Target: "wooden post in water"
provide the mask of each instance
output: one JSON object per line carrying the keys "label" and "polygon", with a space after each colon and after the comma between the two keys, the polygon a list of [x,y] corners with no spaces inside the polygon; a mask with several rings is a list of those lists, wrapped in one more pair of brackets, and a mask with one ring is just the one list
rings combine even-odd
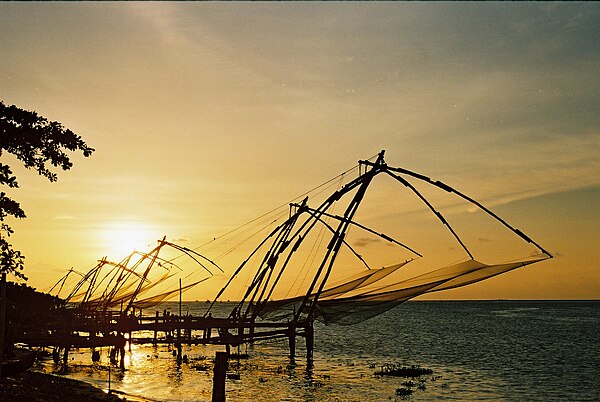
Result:
{"label": "wooden post in water", "polygon": [[153,336],[153,343],[156,344],[157,342],[157,329],[159,322],[159,312],[157,309],[155,316],[155,324]]}
{"label": "wooden post in water", "polygon": [[295,327],[293,323],[290,323],[288,327],[288,331],[289,349],[289,356],[291,360],[294,360],[295,356],[296,342],[296,336]]}
{"label": "wooden post in water", "polygon": [[191,345],[192,335],[192,317],[188,314],[185,320],[186,321],[187,335],[187,340],[188,346]]}
{"label": "wooden post in water", "polygon": [[177,362],[180,363],[182,362],[182,356],[181,333],[182,311],[182,294],[181,277],[179,280],[179,313],[177,323],[177,341],[176,345],[177,351]]}
{"label": "wooden post in water", "polygon": [[309,319],[306,325],[305,330],[306,345],[307,353],[307,364],[311,364],[313,359],[314,345],[314,330],[313,321]]}
{"label": "wooden post in water", "polygon": [[63,365],[66,367],[68,364],[68,356],[70,347],[68,346],[69,345],[65,346],[63,353]]}
{"label": "wooden post in water", "polygon": [[213,381],[212,402],[225,402],[225,386],[226,374],[228,362],[228,356],[226,352],[216,352],[215,358],[214,375]]}
{"label": "wooden post in water", "polygon": [[125,335],[123,334],[118,334],[117,336],[119,337],[118,342],[118,352],[120,355],[120,360],[119,365],[122,370],[126,369],[125,368],[125,342],[126,344]]}
{"label": "wooden post in water", "polygon": [[182,292],[181,277],[179,280],[179,312],[178,321],[177,332],[178,342],[182,341],[181,340],[180,338],[181,336],[181,325],[180,325],[182,314]]}
{"label": "wooden post in water", "polygon": [[[128,334],[128,349],[130,353],[132,350],[132,331],[130,330]],[[128,325],[132,325],[132,323],[136,322],[136,311],[135,306],[133,306],[132,311],[131,321]]]}

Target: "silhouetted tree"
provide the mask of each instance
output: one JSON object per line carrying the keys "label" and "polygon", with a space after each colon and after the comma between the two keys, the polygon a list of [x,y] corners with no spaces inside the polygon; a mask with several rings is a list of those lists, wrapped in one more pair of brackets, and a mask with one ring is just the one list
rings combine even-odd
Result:
{"label": "silhouetted tree", "polygon": [[[45,177],[51,182],[57,181],[58,176],[50,167],[58,167],[64,170],[70,169],[72,164],[66,151],[81,151],[85,157],[90,156],[95,149],[89,147],[81,138],[58,122],[50,121],[34,112],[21,109],[13,105],[7,106],[0,100],[0,157],[6,152],[12,154],[23,163],[27,169],[35,169],[40,175]],[[27,279],[22,272],[25,257],[9,243],[7,239],[13,233],[13,229],[4,222],[6,217],[10,216],[21,219],[26,217],[25,213],[19,203],[9,197],[2,191],[0,195],[0,273],[11,273],[20,278]],[[13,188],[19,187],[16,177],[9,166],[0,161],[0,184]]]}

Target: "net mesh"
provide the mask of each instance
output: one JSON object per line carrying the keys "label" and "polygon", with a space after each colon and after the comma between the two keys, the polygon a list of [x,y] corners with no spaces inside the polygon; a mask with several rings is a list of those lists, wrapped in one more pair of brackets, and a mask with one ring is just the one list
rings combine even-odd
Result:
{"label": "net mesh", "polygon": [[[539,257],[510,263],[488,265],[472,259],[460,263],[445,267],[373,290],[360,291],[372,282],[365,280],[357,286],[350,286],[358,280],[349,281],[347,286],[341,285],[323,292],[316,303],[313,317],[327,324],[333,324],[348,325],[357,323],[380,314],[404,302],[421,295],[466,286],[521,267],[549,258],[541,255]],[[291,319],[299,309],[304,298],[298,298],[268,302],[259,314],[261,318],[268,320],[277,320]],[[379,270],[368,277],[372,278],[378,276],[388,269],[393,268],[398,269],[401,265]]]}

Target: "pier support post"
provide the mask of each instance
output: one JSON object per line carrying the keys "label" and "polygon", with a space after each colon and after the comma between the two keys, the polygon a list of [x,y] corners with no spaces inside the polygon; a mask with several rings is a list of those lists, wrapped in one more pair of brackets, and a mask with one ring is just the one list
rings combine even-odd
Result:
{"label": "pier support post", "polygon": [[225,402],[225,384],[226,374],[228,362],[228,357],[226,352],[216,352],[215,358],[214,375],[213,381],[212,402]]}
{"label": "pier support post", "polygon": [[66,366],[67,366],[68,362],[69,346],[65,346],[63,354],[63,365]]}
{"label": "pier support post", "polygon": [[314,346],[314,330],[313,323],[314,322],[310,321],[306,324],[305,331],[306,342],[307,356],[307,361],[309,364],[312,363],[313,358]]}
{"label": "pier support post", "polygon": [[54,363],[57,364],[59,363],[60,359],[60,347],[56,346],[54,347],[53,348],[52,355]]}
{"label": "pier support post", "polygon": [[154,324],[155,324],[154,328],[153,339],[153,343],[156,344],[157,340],[157,330],[159,322],[159,311],[157,310],[155,314],[155,320]]}
{"label": "pier support post", "polygon": [[125,368],[125,348],[126,340],[124,334],[118,334],[118,344],[114,347],[118,348],[118,352],[120,356],[120,367],[123,371]]}
{"label": "pier support post", "polygon": [[181,342],[176,342],[174,345],[177,350],[177,355],[176,360],[177,358],[177,362],[179,365],[182,361],[182,346]]}
{"label": "pier support post", "polygon": [[296,337],[295,326],[291,323],[288,328],[289,351],[289,356],[292,361],[295,357],[296,341]]}
{"label": "pier support post", "polygon": [[119,351],[120,353],[120,369],[123,370],[125,369],[125,348],[123,347],[121,347]]}

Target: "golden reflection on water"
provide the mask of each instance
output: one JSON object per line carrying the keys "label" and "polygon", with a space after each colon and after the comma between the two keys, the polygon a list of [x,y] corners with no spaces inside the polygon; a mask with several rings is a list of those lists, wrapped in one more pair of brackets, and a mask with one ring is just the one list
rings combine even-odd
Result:
{"label": "golden reflection on water", "polygon": [[[302,355],[292,362],[288,358],[285,342],[270,344],[256,345],[252,348],[240,350],[251,354],[249,359],[231,360],[228,373],[240,374],[240,379],[227,379],[227,395],[230,400],[243,401],[271,401],[276,400],[299,401],[342,400],[358,400],[366,394],[393,395],[395,384],[378,385],[376,390],[371,382],[373,370],[347,362],[327,363],[320,356],[315,356],[315,366],[307,365]],[[173,348],[167,345],[132,345],[130,352],[127,344],[125,359],[125,371],[111,366],[111,389],[131,395],[162,401],[211,401],[213,360],[216,351],[223,350],[220,346],[202,345],[192,346],[184,345],[183,352],[189,358],[187,363],[178,364],[173,354]],[[70,369],[66,376],[91,382],[103,389],[108,390],[108,348],[101,349],[101,362],[92,365],[90,350],[75,350],[70,353]],[[343,381],[342,385],[332,385],[332,378]],[[53,371],[53,363],[46,363],[46,370]],[[352,394],[359,399],[352,399]]]}
{"label": "golden reflection on water", "polygon": [[[384,364],[420,365],[432,369],[435,375],[427,377],[424,389],[415,391],[409,400],[533,400],[555,399],[568,400],[595,400],[599,390],[597,382],[600,353],[596,338],[600,327],[600,304],[596,302],[417,302],[406,304],[383,315],[350,327],[316,325],[315,361],[313,366],[306,365],[304,340],[298,337],[296,361],[289,361],[287,340],[258,343],[239,350],[250,355],[249,359],[231,360],[229,373],[239,374],[239,379],[229,378],[226,383],[228,401],[378,401],[397,400],[396,391],[406,379],[391,377],[376,377],[373,372]],[[220,346],[190,346],[183,344],[183,352],[188,358],[188,363],[178,364],[169,345],[132,345],[125,357],[126,371],[111,367],[111,387],[126,393],[162,401],[211,401],[213,359]],[[104,389],[108,388],[108,348],[101,349],[101,364],[91,364],[91,350],[74,350],[70,352],[69,377],[86,380]],[[45,370],[52,371],[57,368],[51,361],[45,363]]]}
{"label": "golden reflection on water", "polygon": [[[250,358],[230,361],[229,373],[240,374],[240,379],[227,379],[227,399],[238,401],[272,401],[276,400],[297,401],[362,400],[389,400],[398,385],[398,380],[385,378],[374,380],[372,366],[367,364],[356,364],[356,360],[348,357],[332,360],[316,354],[314,365],[308,365],[301,354],[292,362],[287,356],[287,342],[276,342],[257,345],[239,351],[250,353]],[[126,394],[158,401],[211,401],[213,360],[216,351],[221,351],[222,347],[209,345],[183,346],[183,352],[187,357],[188,363],[178,364],[173,354],[174,348],[169,345],[131,345],[126,345],[125,371],[112,366],[110,370],[111,389],[120,391]],[[91,350],[71,350],[68,377],[88,381],[105,390],[109,389],[109,350],[103,347],[100,362],[91,364]],[[46,363],[46,369],[50,371],[56,368],[52,363]],[[298,352],[303,350],[303,342],[298,343]]]}

